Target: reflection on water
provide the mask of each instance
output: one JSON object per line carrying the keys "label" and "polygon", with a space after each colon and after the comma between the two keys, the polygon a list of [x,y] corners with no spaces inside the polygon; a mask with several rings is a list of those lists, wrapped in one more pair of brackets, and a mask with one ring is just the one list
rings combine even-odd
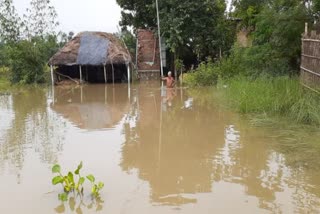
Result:
{"label": "reflection on water", "polygon": [[100,197],[92,199],[89,204],[86,204],[80,196],[78,197],[71,196],[68,200],[68,202],[67,203],[61,202],[61,204],[54,209],[56,213],[65,213],[66,211],[66,207],[67,205],[70,210],[70,211],[79,214],[83,213],[83,209],[86,208],[89,210],[93,210],[97,212],[101,211],[103,208],[103,204],[104,202]]}
{"label": "reflection on water", "polygon": [[[296,156],[297,151],[283,153],[281,149],[284,145],[281,137],[271,138],[275,132],[261,128],[253,128],[243,119],[212,104],[212,90],[200,89],[196,93],[183,88],[169,89],[161,88],[159,83],[145,83],[129,87],[125,85],[90,85],[78,87],[57,87],[53,90],[34,88],[25,89],[11,95],[0,96],[0,189],[9,194],[0,194],[0,200],[6,202],[0,205],[0,213],[70,213],[93,213],[101,211],[108,213],[210,213],[253,213],[270,211],[276,213],[317,213],[320,208],[320,173],[308,159]],[[89,198],[70,197],[68,202],[57,206],[56,196],[60,189],[51,186],[50,166],[57,161],[67,168],[73,166],[81,160],[94,174],[105,182],[106,186],[102,193],[103,200],[93,201]],[[291,164],[294,157],[296,162],[303,161],[303,165]],[[25,194],[30,196],[26,201]]]}
{"label": "reflection on water", "polygon": [[128,90],[123,90],[123,87],[117,87],[109,88],[105,85],[97,85],[93,87],[89,85],[89,86],[70,88],[55,88],[55,102],[51,106],[54,111],[66,118],[77,126],[82,129],[92,130],[106,128],[111,128],[121,120],[123,116],[128,110],[129,106],[128,95]]}

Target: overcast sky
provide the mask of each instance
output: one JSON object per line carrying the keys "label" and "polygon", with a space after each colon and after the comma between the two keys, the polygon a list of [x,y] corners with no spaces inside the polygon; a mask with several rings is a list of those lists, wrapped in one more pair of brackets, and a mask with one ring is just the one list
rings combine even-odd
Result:
{"label": "overcast sky", "polygon": [[[52,5],[55,7],[58,14],[58,20],[60,23],[59,30],[66,32],[73,31],[77,33],[81,31],[98,31],[113,32],[117,32],[117,27],[121,16],[120,9],[115,0],[91,0],[87,1],[79,0],[51,0]],[[19,13],[20,14],[24,14],[25,10],[29,5],[30,0],[13,0],[14,3]]]}
{"label": "overcast sky", "polygon": [[[59,29],[57,29],[67,33],[70,31],[77,33],[83,31],[92,31],[117,32],[117,27],[121,16],[120,9],[115,0],[91,0],[87,1],[81,0],[51,0],[51,2],[56,9],[58,16],[58,20],[60,23]],[[30,0],[13,0],[16,7],[20,15],[24,13],[26,9],[29,5]],[[229,4],[231,0],[228,0]]]}

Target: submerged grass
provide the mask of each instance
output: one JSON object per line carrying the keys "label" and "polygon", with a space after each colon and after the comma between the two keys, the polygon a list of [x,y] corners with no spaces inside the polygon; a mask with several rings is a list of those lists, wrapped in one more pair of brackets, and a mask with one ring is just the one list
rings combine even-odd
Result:
{"label": "submerged grass", "polygon": [[239,78],[234,78],[223,84],[224,96],[225,99],[228,104],[239,112],[245,114],[255,114],[266,115],[266,117],[274,116],[287,118],[297,123],[320,126],[320,99],[319,95],[302,87],[299,82],[298,78],[281,77],[271,78],[265,78],[261,77],[257,79],[253,80],[241,77]]}

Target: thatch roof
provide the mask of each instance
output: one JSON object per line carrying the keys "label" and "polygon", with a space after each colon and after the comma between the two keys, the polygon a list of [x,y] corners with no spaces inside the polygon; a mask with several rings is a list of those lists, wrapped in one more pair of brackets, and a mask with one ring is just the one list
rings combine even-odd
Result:
{"label": "thatch roof", "polygon": [[112,34],[103,32],[82,32],[78,34],[61,49],[49,60],[49,65],[69,65],[67,66],[76,65],[94,65],[117,64],[125,64],[131,62],[131,57],[128,51],[119,38]]}

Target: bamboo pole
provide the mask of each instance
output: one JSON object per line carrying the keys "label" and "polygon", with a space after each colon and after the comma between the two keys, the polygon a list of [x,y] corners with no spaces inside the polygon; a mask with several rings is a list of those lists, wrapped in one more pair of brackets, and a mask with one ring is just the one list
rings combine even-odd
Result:
{"label": "bamboo pole", "polygon": [[106,84],[107,82],[106,70],[106,66],[104,64],[104,78]]}
{"label": "bamboo pole", "polygon": [[161,77],[163,77],[163,69],[162,56],[161,37],[160,22],[159,11],[158,0],[156,0],[156,7],[157,17],[158,33],[159,46],[160,58],[160,63]]}
{"label": "bamboo pole", "polygon": [[113,63],[111,63],[112,67],[112,76],[113,86],[114,84],[114,68]]}

